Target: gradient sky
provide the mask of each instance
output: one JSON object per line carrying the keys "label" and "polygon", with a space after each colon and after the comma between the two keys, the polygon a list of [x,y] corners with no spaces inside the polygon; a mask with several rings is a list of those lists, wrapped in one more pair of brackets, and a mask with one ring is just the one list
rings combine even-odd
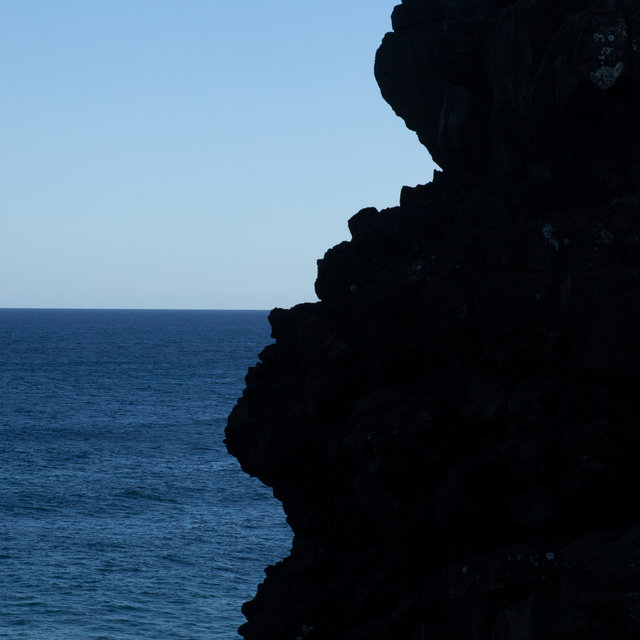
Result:
{"label": "gradient sky", "polygon": [[0,0],[0,307],[30,307],[264,309],[315,300],[316,261],[330,246],[349,238],[346,220],[364,206],[387,207],[397,205],[401,186],[429,182],[434,167],[427,152],[381,97],[372,72],[375,52],[390,23],[393,0]]}

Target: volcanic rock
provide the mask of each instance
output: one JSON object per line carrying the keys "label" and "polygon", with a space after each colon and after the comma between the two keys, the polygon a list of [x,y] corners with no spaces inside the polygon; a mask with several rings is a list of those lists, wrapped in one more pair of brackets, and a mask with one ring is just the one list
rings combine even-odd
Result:
{"label": "volcanic rock", "polygon": [[244,611],[248,622],[239,630],[246,640],[383,639],[601,640],[640,639],[640,151],[638,147],[640,0],[406,0],[392,11],[393,32],[384,36],[374,67],[384,97],[426,146],[442,169],[430,183],[401,191],[400,206],[385,210],[363,209],[348,221],[352,239],[329,250],[318,264],[317,302],[270,312],[274,344],[266,347],[227,423],[227,447],[246,471],[272,487],[295,534],[291,554],[273,567]]}

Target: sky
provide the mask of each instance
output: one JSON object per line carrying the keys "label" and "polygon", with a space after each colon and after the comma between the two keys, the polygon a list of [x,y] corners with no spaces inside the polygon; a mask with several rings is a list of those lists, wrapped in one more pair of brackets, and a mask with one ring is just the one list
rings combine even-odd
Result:
{"label": "sky", "polygon": [[382,98],[373,75],[374,54],[390,24],[393,0],[0,0],[0,307],[93,308],[266,309],[315,300],[316,262],[328,248],[350,237],[346,221],[361,208],[397,206],[401,187],[430,182],[434,166],[427,152]]}

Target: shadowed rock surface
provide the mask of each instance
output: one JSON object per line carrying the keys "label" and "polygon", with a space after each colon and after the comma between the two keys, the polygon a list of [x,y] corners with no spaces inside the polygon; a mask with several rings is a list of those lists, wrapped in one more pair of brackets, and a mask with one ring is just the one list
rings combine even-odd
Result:
{"label": "shadowed rock surface", "polygon": [[227,445],[246,471],[273,487],[295,535],[291,555],[269,569],[255,599],[243,607],[248,621],[240,630],[246,640],[305,639],[636,640],[640,637],[640,134],[638,123],[640,75],[640,1],[528,0],[406,0],[393,10],[393,33],[386,35],[376,57],[375,72],[384,97],[419,137],[442,168],[432,183],[402,190],[399,208],[362,210],[348,221],[352,239],[329,250],[318,264],[317,303],[271,312],[274,341],[246,377],[247,388],[228,420]]}

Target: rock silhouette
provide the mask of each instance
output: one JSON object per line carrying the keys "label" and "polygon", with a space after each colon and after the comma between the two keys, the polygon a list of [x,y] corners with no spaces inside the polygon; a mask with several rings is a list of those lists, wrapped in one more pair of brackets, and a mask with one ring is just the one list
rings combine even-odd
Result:
{"label": "rock silhouette", "polygon": [[400,206],[384,210],[364,209],[348,220],[352,239],[330,249],[318,263],[317,302],[270,313],[274,344],[266,347],[227,423],[227,447],[246,471],[269,485],[283,505],[295,538],[290,556],[267,570],[266,580],[243,610],[248,619],[240,633],[247,639],[408,639],[567,640],[640,638],[640,154],[639,149],[640,1],[534,0],[406,0],[392,11],[393,32],[386,35],[376,56],[375,71],[383,96],[423,142],[442,169],[429,184],[401,190]]}
{"label": "rock silhouette", "polygon": [[468,1],[450,2],[437,0],[405,2],[393,11],[394,32],[386,36],[376,58],[376,75],[385,98],[423,142],[447,175],[466,183],[491,183],[497,186],[525,182],[532,187],[567,191],[571,200],[575,189],[610,193],[625,192],[638,178],[639,164],[637,95],[640,65],[640,11],[635,1],[580,1],[537,0],[533,2]]}

